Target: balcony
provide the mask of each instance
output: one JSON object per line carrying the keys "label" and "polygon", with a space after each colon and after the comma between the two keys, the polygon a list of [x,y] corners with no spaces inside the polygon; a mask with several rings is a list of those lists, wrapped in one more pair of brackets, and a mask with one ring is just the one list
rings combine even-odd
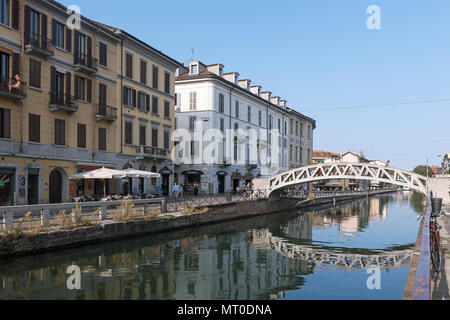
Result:
{"label": "balcony", "polygon": [[97,121],[102,120],[106,120],[112,122],[117,120],[117,108],[102,104],[97,104],[96,107],[96,119]]}
{"label": "balcony", "polygon": [[70,114],[74,113],[78,111],[78,106],[75,105],[75,98],[72,96],[59,92],[50,92],[50,98],[49,107],[51,112],[57,111],[59,110],[69,112]]}
{"label": "balcony", "polygon": [[164,159],[164,160],[168,159],[169,151],[166,149],[157,148],[153,147],[141,146],[137,146],[136,148],[137,160],[141,160],[145,158],[149,158]]}
{"label": "balcony", "polygon": [[17,102],[23,101],[26,97],[26,91],[27,85],[26,83],[22,81],[20,87],[18,88],[11,88],[10,90],[9,86],[12,82],[10,79],[6,78],[0,77],[0,96],[7,97],[13,99]]}
{"label": "balcony", "polygon": [[25,32],[25,52],[29,54],[33,54],[41,57],[46,58],[50,57],[54,55],[52,48],[52,41],[41,35],[34,33],[29,33]]}
{"label": "balcony", "polygon": [[98,60],[89,56],[81,54],[75,54],[74,59],[74,65],[75,71],[80,72],[91,75],[97,73],[98,69]]}

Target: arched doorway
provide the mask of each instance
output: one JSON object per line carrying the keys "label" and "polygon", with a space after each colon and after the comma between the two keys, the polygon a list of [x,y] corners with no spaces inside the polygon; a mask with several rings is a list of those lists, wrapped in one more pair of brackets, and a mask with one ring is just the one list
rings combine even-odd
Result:
{"label": "arched doorway", "polygon": [[62,182],[62,176],[60,172],[56,169],[55,169],[50,173],[49,186],[49,202],[52,204],[57,203],[61,203],[62,201],[62,191],[63,187]]}

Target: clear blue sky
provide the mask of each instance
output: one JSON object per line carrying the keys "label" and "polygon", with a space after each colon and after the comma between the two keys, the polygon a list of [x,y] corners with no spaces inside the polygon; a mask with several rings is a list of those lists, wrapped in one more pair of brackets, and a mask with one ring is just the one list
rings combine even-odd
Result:
{"label": "clear blue sky", "polygon": [[[274,94],[288,100],[289,106],[317,120],[318,127],[315,133],[315,148],[342,153],[348,150],[363,151],[370,159],[391,160],[392,166],[409,169],[426,162],[427,155],[431,164],[441,163],[437,156],[450,151],[450,92],[449,88],[450,52],[450,1],[440,0],[291,0],[287,1],[247,0],[134,1],[104,0],[62,0],[63,5],[79,5],[83,15],[123,29],[177,60],[186,64],[192,57],[191,49],[195,50],[195,58],[207,64],[224,63],[227,72],[236,71],[244,78],[249,78]],[[366,26],[366,9],[373,4],[381,8],[382,30],[369,31]],[[409,103],[418,101],[429,101],[425,103]]]}

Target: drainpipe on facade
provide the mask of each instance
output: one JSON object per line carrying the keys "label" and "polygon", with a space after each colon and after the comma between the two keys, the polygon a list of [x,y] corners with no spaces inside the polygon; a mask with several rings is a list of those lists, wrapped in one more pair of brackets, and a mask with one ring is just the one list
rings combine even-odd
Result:
{"label": "drainpipe on facade", "polygon": [[[21,48],[20,69],[21,77],[23,80],[24,76],[24,67],[25,45],[24,40],[25,40],[24,36],[25,28],[24,21],[25,23],[25,12],[24,8],[25,8],[24,0],[20,0],[20,6],[21,14],[19,14],[19,33],[22,28],[21,37]],[[23,153],[23,147],[24,139],[23,128],[24,114],[23,101],[22,104],[20,121],[20,148],[19,153]]]}

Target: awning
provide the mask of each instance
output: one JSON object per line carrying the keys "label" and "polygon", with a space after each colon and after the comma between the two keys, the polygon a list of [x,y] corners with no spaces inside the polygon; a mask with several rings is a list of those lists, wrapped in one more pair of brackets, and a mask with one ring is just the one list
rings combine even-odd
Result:
{"label": "awning", "polygon": [[182,172],[182,175],[204,175],[204,173],[200,171],[196,171],[192,170],[190,171],[186,171]]}
{"label": "awning", "polygon": [[116,170],[105,168],[95,170],[81,173],[70,176],[70,180],[91,179],[113,179],[120,175],[124,174],[124,171]]}
{"label": "awning", "polygon": [[117,178],[159,178],[160,176],[160,174],[147,171],[138,170],[132,169],[126,169],[128,170],[123,170],[123,172],[114,176]]}
{"label": "awning", "polygon": [[173,175],[173,172],[168,168],[166,167],[162,169],[158,172],[162,175]]}

